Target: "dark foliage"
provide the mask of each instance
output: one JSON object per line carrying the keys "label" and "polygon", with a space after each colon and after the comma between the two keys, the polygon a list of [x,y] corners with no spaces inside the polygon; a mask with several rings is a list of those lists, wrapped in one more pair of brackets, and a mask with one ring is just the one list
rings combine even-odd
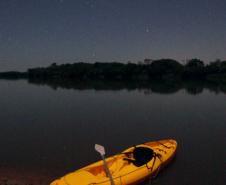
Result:
{"label": "dark foliage", "polygon": [[204,62],[198,59],[192,59],[187,62],[187,63],[184,67],[183,76],[182,74],[183,79],[201,79],[205,78],[205,69]]}
{"label": "dark foliage", "polygon": [[151,62],[140,64],[131,63],[125,64],[116,62],[110,63],[103,63],[97,62],[93,64],[87,63],[82,63],[66,64],[58,65],[54,63],[48,67],[44,68],[37,68],[29,69],[28,72],[29,78],[38,78],[47,79],[45,78],[72,79],[85,80],[89,79],[102,80],[151,80],[155,79],[160,80],[195,80],[193,79],[201,80],[205,79],[212,80],[218,80],[224,81],[226,72],[226,61],[222,61],[218,60],[209,64],[205,66],[203,61],[196,59],[191,59],[184,65],[175,60],[171,59],[161,59],[159,60],[151,60]]}
{"label": "dark foliage", "polygon": [[25,72],[18,72],[14,71],[11,71],[7,72],[1,72],[0,74],[0,78],[9,79],[16,79],[27,78],[28,76],[29,75]]}
{"label": "dark foliage", "polygon": [[165,79],[169,78],[173,78],[181,76],[181,75],[183,71],[183,66],[178,62],[174,60],[170,59],[163,59],[159,60],[156,60],[152,62],[148,69],[149,77],[152,78]]}
{"label": "dark foliage", "polygon": [[191,59],[184,65],[175,60],[171,59],[150,60],[149,58],[146,62],[147,58],[144,63],[134,64],[136,63],[127,63],[127,64],[115,62],[109,63],[103,63],[97,62],[93,64],[89,63],[84,63],[64,64],[58,65],[54,63],[47,67],[43,67],[28,69],[27,73],[11,72],[0,73],[0,78],[14,78],[27,77],[30,79],[52,79],[83,80],[122,80],[151,81],[155,80],[174,81],[199,80],[217,81],[226,83],[226,61],[217,60],[205,66],[204,62],[198,59]]}

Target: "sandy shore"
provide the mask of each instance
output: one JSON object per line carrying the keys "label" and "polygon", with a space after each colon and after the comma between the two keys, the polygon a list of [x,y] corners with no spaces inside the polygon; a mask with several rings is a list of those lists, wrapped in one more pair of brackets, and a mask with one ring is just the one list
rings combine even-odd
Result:
{"label": "sandy shore", "polygon": [[0,167],[0,185],[48,185],[55,179],[57,175],[55,173],[55,176],[51,170],[51,172],[46,170],[28,169],[11,168],[5,167]]}

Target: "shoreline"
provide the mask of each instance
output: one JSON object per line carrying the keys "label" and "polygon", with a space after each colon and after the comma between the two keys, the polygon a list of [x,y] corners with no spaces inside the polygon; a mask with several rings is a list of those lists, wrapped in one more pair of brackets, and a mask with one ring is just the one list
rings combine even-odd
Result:
{"label": "shoreline", "polygon": [[42,169],[28,169],[20,168],[4,167],[0,167],[0,185],[47,185],[55,179],[57,178],[57,175],[55,171],[55,174],[52,170]]}

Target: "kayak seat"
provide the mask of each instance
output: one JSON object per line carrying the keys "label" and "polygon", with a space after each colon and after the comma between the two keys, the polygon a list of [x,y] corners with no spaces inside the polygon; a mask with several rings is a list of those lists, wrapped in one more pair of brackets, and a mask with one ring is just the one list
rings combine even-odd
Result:
{"label": "kayak seat", "polygon": [[124,160],[125,160],[134,164],[134,165],[138,167],[142,166],[146,164],[154,157],[154,153],[152,149],[144,147],[135,147],[135,148],[132,153],[133,154],[133,158],[129,157],[131,158],[124,158]]}

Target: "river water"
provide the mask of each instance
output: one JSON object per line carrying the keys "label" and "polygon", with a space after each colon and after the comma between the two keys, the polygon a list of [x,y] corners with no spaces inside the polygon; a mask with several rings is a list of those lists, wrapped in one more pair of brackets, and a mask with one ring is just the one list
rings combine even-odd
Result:
{"label": "river water", "polygon": [[191,93],[183,87],[174,92],[165,91],[157,92],[150,89],[140,88],[99,89],[93,88],[73,88],[57,87],[41,84],[34,84],[24,80],[11,81],[7,80],[0,80],[0,184],[16,184],[20,185],[39,184],[47,184],[54,179],[74,170],[101,159],[94,149],[95,142],[104,145],[108,156],[117,153],[128,147],[148,141],[171,138],[178,140],[178,150],[175,160],[153,180],[144,184],[169,185],[189,185],[193,184],[204,185],[223,185],[225,181],[225,155],[226,111],[226,96],[225,92],[210,90],[206,87],[197,93]]}

